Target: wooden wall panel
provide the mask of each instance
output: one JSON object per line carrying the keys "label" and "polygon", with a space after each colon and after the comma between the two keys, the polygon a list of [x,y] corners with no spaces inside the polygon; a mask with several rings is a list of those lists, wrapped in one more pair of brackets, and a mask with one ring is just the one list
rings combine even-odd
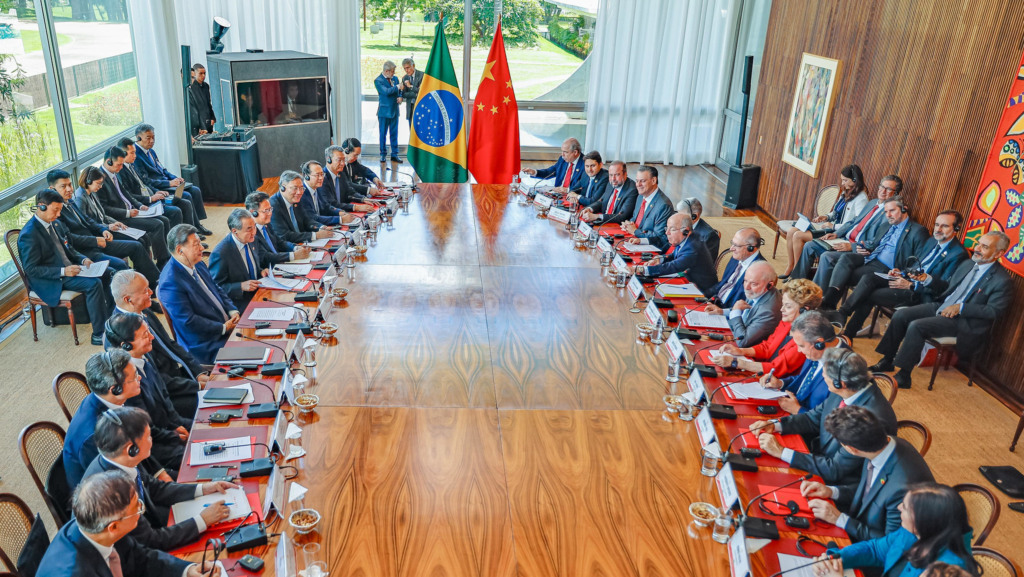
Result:
{"label": "wooden wall panel", "polygon": [[[884,174],[895,173],[902,177],[914,219],[929,226],[937,212],[950,208],[969,213],[988,150],[1024,45],[1024,3],[998,0],[774,0],[768,28],[746,162],[762,166],[759,206],[773,218],[792,218],[796,211],[811,211],[814,194],[820,187],[838,182],[838,172],[846,163],[861,165],[871,192]],[[818,180],[780,161],[800,58],[804,52],[841,60],[842,68],[832,119],[824,143]],[[1024,279],[1016,278],[1017,299],[1005,321],[998,324],[995,338],[1015,354],[997,354],[981,371],[1013,405],[1024,400],[1024,365],[1019,360],[1024,334]]]}

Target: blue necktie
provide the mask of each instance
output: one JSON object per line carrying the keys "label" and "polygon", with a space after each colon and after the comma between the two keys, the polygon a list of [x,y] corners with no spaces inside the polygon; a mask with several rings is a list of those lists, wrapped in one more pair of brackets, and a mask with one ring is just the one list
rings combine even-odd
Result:
{"label": "blue necktie", "polygon": [[136,475],[135,479],[138,496],[138,500],[144,502],[145,496],[145,492],[143,483],[141,477],[141,473],[136,469]]}
{"label": "blue necktie", "polygon": [[933,249],[926,257],[922,263],[922,269],[927,273],[930,269],[933,264],[938,260],[938,255],[941,245],[937,244]]}
{"label": "blue necktie", "polygon": [[812,380],[813,375],[815,375],[819,363],[816,361],[812,361],[808,369],[808,371],[798,388],[796,394],[797,398],[802,398],[805,388],[809,386]]}
{"label": "blue necktie", "polygon": [[266,227],[264,225],[263,229],[263,233],[272,254],[276,254],[278,252],[274,246],[273,242]]}
{"label": "blue necktie", "polygon": [[255,269],[250,255],[250,251],[248,245],[244,245],[243,248],[250,279],[255,279],[257,278]]}
{"label": "blue necktie", "polygon": [[291,222],[293,227],[296,232],[301,232],[298,225],[294,210],[294,205],[290,203],[289,207],[289,211]]}
{"label": "blue necktie", "polygon": [[164,343],[156,331],[151,330],[154,340],[172,360],[179,364],[189,375],[192,380],[196,380],[196,377],[189,368],[188,364],[182,359],[174,353],[172,349]]}

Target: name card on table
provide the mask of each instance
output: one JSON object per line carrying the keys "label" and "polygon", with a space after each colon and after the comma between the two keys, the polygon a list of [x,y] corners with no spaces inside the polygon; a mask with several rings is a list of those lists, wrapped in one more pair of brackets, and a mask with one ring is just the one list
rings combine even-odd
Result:
{"label": "name card on table", "polygon": [[569,221],[570,215],[570,211],[565,209],[557,208],[551,208],[548,214],[549,220],[554,220],[555,222],[566,223]]}
{"label": "name card on table", "polygon": [[577,232],[589,238],[594,229],[587,223],[581,220],[577,228]]}
{"label": "name card on table", "polygon": [[[271,510],[275,510],[281,518],[285,509],[284,492],[284,477],[277,465],[274,465],[269,476],[266,492],[264,498],[262,516],[261,520],[267,519]],[[287,454],[287,450],[282,453]]]}
{"label": "name card on table", "polygon": [[613,252],[613,248],[610,242],[604,237],[600,237],[597,244],[598,249],[604,252]]}
{"label": "name card on table", "polygon": [[643,287],[635,275],[633,275],[628,282],[627,286],[627,290],[630,295],[634,300],[638,299],[639,295],[644,291]]}
{"label": "name card on table", "polygon": [[533,203],[542,208],[547,208],[551,207],[553,203],[553,198],[545,196],[541,194],[537,194]]}
{"label": "name card on table", "polygon": [[705,406],[697,415],[695,420],[697,431],[701,441],[702,446],[706,446],[717,440],[714,425],[709,411]]}
{"label": "name card on table", "polygon": [[739,495],[733,472],[730,463],[726,463],[720,470],[715,478],[723,507],[732,508],[739,500]]}
{"label": "name card on table", "polygon": [[646,318],[652,325],[657,326],[661,323],[663,324],[661,314],[659,310],[652,299],[644,309],[644,315]]}
{"label": "name card on table", "polygon": [[695,370],[691,372],[687,382],[689,390],[694,394],[694,403],[699,402],[706,393],[704,384],[701,376],[698,371]]}
{"label": "name card on table", "polygon": [[744,529],[741,525],[731,537],[728,544],[730,563],[730,568],[732,577],[745,577],[751,573],[749,556],[746,545],[746,538]]}
{"label": "name card on table", "polygon": [[615,271],[622,272],[628,272],[628,267],[624,260],[622,259],[620,255],[615,255],[612,262],[613,268]]}
{"label": "name card on table", "polygon": [[275,574],[287,576],[296,574],[296,566],[293,542],[288,536],[287,531],[282,531],[279,537],[279,541],[275,553]]}
{"label": "name card on table", "polygon": [[666,341],[666,347],[669,351],[671,360],[679,360],[684,352],[684,347],[676,332],[672,331]]}

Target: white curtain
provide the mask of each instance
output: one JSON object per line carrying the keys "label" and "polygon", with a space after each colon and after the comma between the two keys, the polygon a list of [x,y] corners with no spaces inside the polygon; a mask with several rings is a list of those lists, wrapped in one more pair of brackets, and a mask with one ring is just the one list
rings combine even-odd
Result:
{"label": "white curtain", "polygon": [[715,161],[721,134],[721,117],[727,101],[729,80],[740,12],[740,0],[648,0],[638,3],[634,0],[603,0],[599,12],[593,51],[587,121],[586,148],[600,150],[603,156],[633,162],[658,162],[675,165],[686,165]]}
{"label": "white curtain", "polygon": [[[132,0],[132,22],[136,45],[144,119],[158,130],[158,149],[166,165],[174,167],[168,154],[173,148],[182,160],[185,153],[183,103],[180,85],[180,44],[192,47],[192,62],[205,64],[214,15],[230,21],[231,27],[222,40],[226,52],[241,52],[252,47],[269,51],[290,50],[326,56],[328,60],[331,88],[331,108],[335,142],[360,133],[359,31],[358,26],[359,3],[351,0]],[[160,85],[148,85],[147,76],[162,79]]]}

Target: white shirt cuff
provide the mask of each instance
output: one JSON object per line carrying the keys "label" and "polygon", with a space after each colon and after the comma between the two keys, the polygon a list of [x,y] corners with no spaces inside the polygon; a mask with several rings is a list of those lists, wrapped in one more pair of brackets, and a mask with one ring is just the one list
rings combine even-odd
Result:
{"label": "white shirt cuff", "polygon": [[311,241],[313,241],[317,240],[316,236],[316,232],[312,232],[311,235]]}
{"label": "white shirt cuff", "polygon": [[66,268],[62,267],[60,269],[60,276],[65,276],[65,269]]}
{"label": "white shirt cuff", "polygon": [[831,493],[831,499],[834,501],[838,499],[839,497],[840,492],[838,487],[836,486],[826,486],[830,489]]}
{"label": "white shirt cuff", "polygon": [[204,495],[203,490],[203,484],[197,484],[195,490],[194,498],[198,498],[203,496]]}
{"label": "white shirt cuff", "polygon": [[288,260],[291,261],[295,260],[294,252],[289,252],[288,255]]}
{"label": "white shirt cuff", "polygon": [[200,534],[206,531],[208,527],[201,515],[195,515],[193,518],[197,524],[198,530]]}
{"label": "white shirt cuff", "polygon": [[795,454],[794,450],[790,448],[785,448],[782,453],[780,458],[788,464],[791,464],[793,458]]}
{"label": "white shirt cuff", "polygon": [[835,525],[840,528],[845,530],[847,524],[849,520],[848,515],[844,513],[840,513],[840,514],[836,521]]}
{"label": "white shirt cuff", "polygon": [[774,432],[778,434],[782,434],[783,432],[783,425],[777,418],[774,423]]}
{"label": "white shirt cuff", "polygon": [[743,311],[735,308],[730,308],[728,314],[730,319],[731,318],[737,318],[741,316]]}

